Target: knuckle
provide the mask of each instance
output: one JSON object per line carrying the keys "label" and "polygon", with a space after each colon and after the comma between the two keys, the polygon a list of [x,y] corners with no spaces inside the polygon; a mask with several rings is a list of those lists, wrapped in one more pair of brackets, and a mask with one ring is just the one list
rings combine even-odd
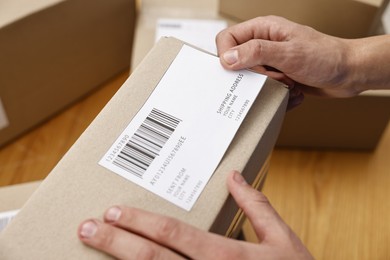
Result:
{"label": "knuckle", "polygon": [[149,245],[145,245],[141,247],[140,247],[136,255],[136,259],[150,260],[157,259],[158,254],[156,248],[148,244]]}
{"label": "knuckle", "polygon": [[254,190],[253,193],[253,199],[258,202],[261,203],[266,204],[270,204],[270,203],[267,197],[262,193],[256,190]]}
{"label": "knuckle", "polygon": [[244,51],[247,53],[251,52],[251,55],[240,55],[242,56],[239,56],[243,58],[243,62],[246,63],[252,60],[256,61],[256,63],[261,63],[260,61],[263,50],[263,46],[264,47],[261,41],[257,39],[253,39],[248,42],[248,50]]}
{"label": "knuckle", "polygon": [[158,225],[157,230],[157,234],[156,232],[157,239],[162,240],[167,240],[172,239],[177,236],[178,236],[179,223],[175,220],[167,217],[163,219],[162,218]]}
{"label": "knuckle", "polygon": [[231,35],[230,28],[226,28],[228,29],[225,29],[221,31],[216,35],[215,39],[218,44],[218,42],[222,42],[225,41],[228,37],[229,39],[229,35]]}
{"label": "knuckle", "polygon": [[242,259],[243,255],[242,253],[243,253],[241,249],[237,247],[228,247],[230,248],[225,247],[221,247],[220,249],[215,251],[215,259],[222,259],[227,260]]}
{"label": "knuckle", "polygon": [[216,35],[216,41],[222,40],[224,36],[225,32],[223,31],[225,30],[221,31]]}
{"label": "knuckle", "polygon": [[261,41],[257,40],[255,40],[251,41],[251,42],[253,46],[254,51],[255,49],[255,53],[257,56],[257,58],[259,58],[261,54],[263,49],[263,45]]}
{"label": "knuckle", "polygon": [[251,189],[247,195],[247,197],[248,199],[243,203],[242,208],[246,210],[251,208],[255,205],[263,204],[270,205],[270,203],[267,197],[262,193],[254,189]]}
{"label": "knuckle", "polygon": [[110,231],[106,228],[101,228],[100,233],[97,237],[96,235],[95,245],[99,248],[104,249],[108,249],[112,248],[115,239],[114,234],[113,232],[108,232]]}

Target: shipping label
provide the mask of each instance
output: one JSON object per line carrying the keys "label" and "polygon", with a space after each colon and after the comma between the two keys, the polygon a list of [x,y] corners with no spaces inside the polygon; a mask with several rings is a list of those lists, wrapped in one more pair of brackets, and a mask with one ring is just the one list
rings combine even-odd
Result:
{"label": "shipping label", "polygon": [[194,204],[212,175],[265,82],[266,76],[248,71],[227,71],[220,64],[219,58],[188,46],[185,44],[149,98],[127,127],[101,159],[99,164],[184,209],[189,211]]}

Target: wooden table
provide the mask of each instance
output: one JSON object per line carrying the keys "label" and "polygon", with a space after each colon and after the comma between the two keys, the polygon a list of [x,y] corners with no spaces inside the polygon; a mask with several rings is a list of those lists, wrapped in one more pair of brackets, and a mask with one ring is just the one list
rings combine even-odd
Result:
{"label": "wooden table", "polygon": [[[377,149],[371,152],[302,150],[296,149],[276,149],[273,154],[270,171],[264,188],[264,192],[284,219],[300,237],[317,259],[390,259],[390,127],[388,127]],[[110,81],[92,94],[8,145],[0,149],[0,186],[8,185],[44,179],[56,164],[126,79],[129,73],[123,73]],[[244,229],[247,240],[256,241],[248,223]]]}

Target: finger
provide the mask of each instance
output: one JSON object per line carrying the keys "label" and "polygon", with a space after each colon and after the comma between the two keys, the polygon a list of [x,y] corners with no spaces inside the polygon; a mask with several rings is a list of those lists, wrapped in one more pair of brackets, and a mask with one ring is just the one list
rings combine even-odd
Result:
{"label": "finger", "polygon": [[168,249],[141,237],[111,225],[95,220],[87,220],[80,225],[78,232],[79,237],[81,241],[90,246],[101,251],[102,251],[119,259],[182,259],[184,258]]}
{"label": "finger", "polygon": [[216,40],[217,47],[219,56],[221,55],[230,49],[236,46],[246,42],[252,39],[260,39],[274,41],[284,41],[287,34],[283,33],[289,25],[293,23],[281,17],[271,16],[266,16],[262,17],[258,17],[232,26],[222,31],[217,35]]}
{"label": "finger", "polygon": [[289,231],[289,227],[284,222],[269,202],[267,198],[260,192],[254,189],[248,184],[245,181],[239,172],[234,171],[228,175],[228,188],[238,205],[244,212],[250,221],[259,240],[260,241],[269,241],[276,240],[287,233],[289,233],[285,231]]}
{"label": "finger", "polygon": [[225,52],[221,53],[220,57],[220,61],[223,66],[227,69],[232,70],[236,70],[250,68],[256,66],[270,66],[275,68],[281,71],[284,71],[284,65],[291,54],[289,50],[290,46],[288,42],[279,42],[257,39],[248,40],[248,41],[230,49]]}
{"label": "finger", "polygon": [[240,257],[236,252],[240,252],[241,243],[232,243],[233,240],[195,228],[176,219],[156,214],[139,209],[120,206],[116,206],[107,210],[105,217],[105,221],[118,227],[134,232],[154,241],[159,244],[163,245],[191,258],[204,259],[209,259],[213,258],[222,259],[226,259],[225,256],[234,255]]}
{"label": "finger", "polygon": [[302,103],[304,99],[304,95],[301,90],[298,86],[293,86],[293,87],[289,89],[289,98],[288,103],[287,110],[290,110],[294,108]]}

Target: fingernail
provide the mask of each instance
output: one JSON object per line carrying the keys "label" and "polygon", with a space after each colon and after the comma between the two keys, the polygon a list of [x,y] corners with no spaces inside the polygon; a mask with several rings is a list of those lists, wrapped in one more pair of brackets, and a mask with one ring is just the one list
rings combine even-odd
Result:
{"label": "fingernail", "polygon": [[97,230],[97,225],[92,221],[88,221],[83,224],[81,228],[80,235],[85,238],[90,238],[95,235],[95,234]]}
{"label": "fingernail", "polygon": [[240,173],[236,171],[234,171],[233,179],[238,183],[241,184],[247,184],[247,183]]}
{"label": "fingernail", "polygon": [[117,221],[120,217],[122,212],[120,208],[116,207],[110,207],[112,208],[108,209],[105,215],[105,220],[110,221],[108,222],[113,222]]}
{"label": "fingernail", "polygon": [[231,65],[237,62],[238,60],[238,51],[236,50],[230,50],[226,52],[223,55],[224,60],[229,64]]}

